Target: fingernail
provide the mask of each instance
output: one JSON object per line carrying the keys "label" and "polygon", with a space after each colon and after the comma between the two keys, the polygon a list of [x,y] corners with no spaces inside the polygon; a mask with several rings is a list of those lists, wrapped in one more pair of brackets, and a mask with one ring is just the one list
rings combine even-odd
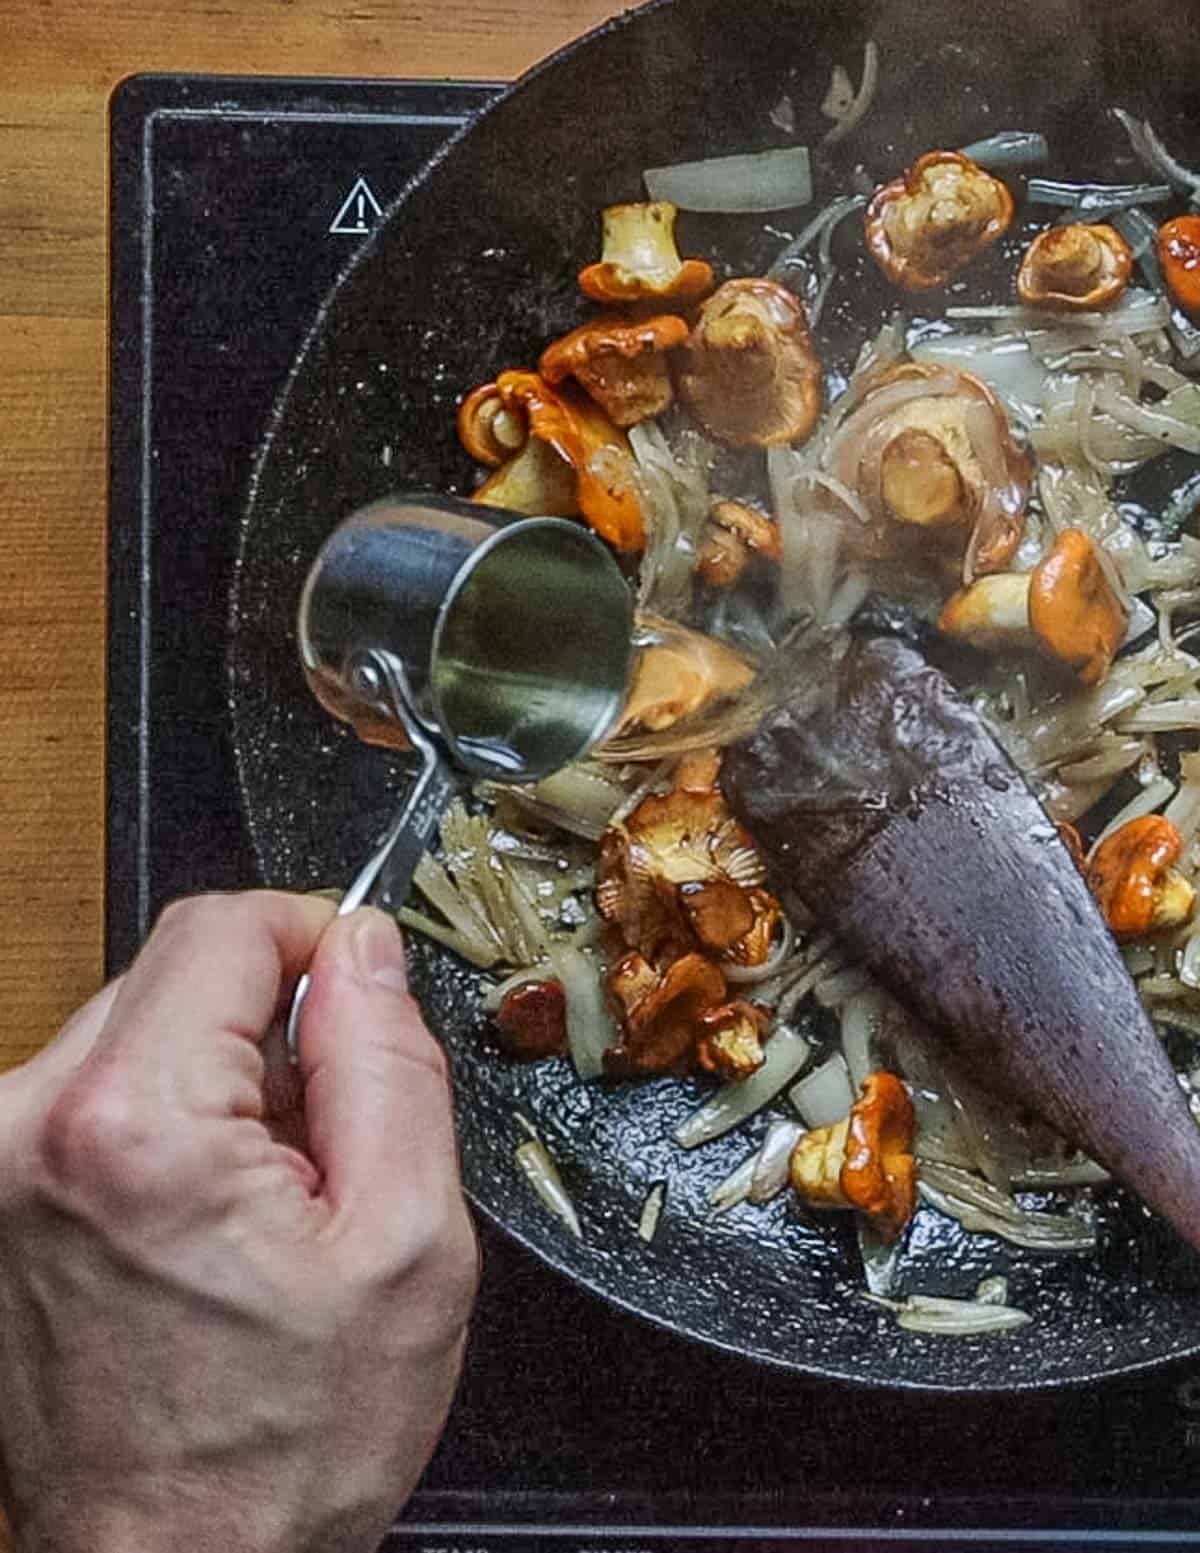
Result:
{"label": "fingernail", "polygon": [[365,978],[396,992],[406,992],[408,987],[404,946],[397,926],[389,916],[373,908],[363,908],[358,913],[359,920],[354,934],[354,951],[360,972]]}

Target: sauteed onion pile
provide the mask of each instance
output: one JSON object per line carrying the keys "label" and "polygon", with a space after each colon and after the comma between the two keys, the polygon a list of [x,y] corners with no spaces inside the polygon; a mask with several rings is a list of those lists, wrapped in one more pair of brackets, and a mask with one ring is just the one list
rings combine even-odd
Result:
{"label": "sauteed onion pile", "polygon": [[[920,1210],[1035,1251],[1085,1254],[1095,1246],[1093,1198],[1105,1171],[941,1062],[919,1023],[816,921],[787,915],[768,886],[764,861],[720,791],[721,749],[751,731],[794,679],[835,660],[863,615],[901,621],[975,705],[1067,841],[1200,1113],[1200,936],[1194,893],[1200,858],[1200,541],[1191,530],[1200,487],[1200,217],[1190,213],[1200,177],[1178,163],[1149,126],[1120,114],[1137,170],[1122,184],[1070,183],[1029,175],[1057,149],[1032,130],[929,151],[864,187],[821,189],[823,159],[800,147],[649,172],[647,193],[602,212],[600,251],[579,256],[579,288],[595,309],[580,325],[462,396],[458,434],[481,471],[473,499],[513,511],[576,517],[607,542],[624,565],[638,606],[637,663],[623,717],[592,758],[529,789],[482,783],[453,807],[415,878],[422,898],[400,918],[478,967],[490,1036],[509,1061],[572,1061],[581,1081],[623,1083],[672,1074],[705,1091],[675,1141],[691,1151],[767,1112],[763,1139],[711,1193],[711,1212],[744,1214],[790,1190],[798,1212],[853,1214],[869,1293],[909,1329],[965,1335],[1010,1331],[1029,1320],[994,1277],[959,1300],[893,1297],[909,1225]],[[689,252],[679,205],[754,218],[807,204],[816,189],[826,203],[761,274],[722,274],[717,258]],[[519,1164],[567,1234],[589,1234],[546,1147],[522,1117],[513,1124]],[[878,73],[872,45],[857,88],[836,72],[824,107],[840,140],[868,113]],[[670,1179],[655,1184],[630,1232],[652,1243],[672,1205]],[[887,284],[888,306],[865,320],[854,311],[864,263]],[[985,272],[1009,288],[1003,300],[972,298],[971,275]],[[839,357],[831,318],[857,322],[854,358]]]}

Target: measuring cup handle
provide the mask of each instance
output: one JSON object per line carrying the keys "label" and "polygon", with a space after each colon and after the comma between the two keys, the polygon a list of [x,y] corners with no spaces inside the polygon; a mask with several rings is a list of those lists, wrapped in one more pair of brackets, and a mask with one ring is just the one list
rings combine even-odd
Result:
{"label": "measuring cup handle", "polygon": [[[423,737],[419,746],[422,762],[400,810],[379,847],[355,877],[340,902],[337,915],[345,915],[365,904],[378,903],[383,909],[394,911],[404,903],[421,857],[426,850],[455,791],[454,779],[431,741]],[[290,1006],[286,1029],[287,1047],[294,1061],[297,1055],[300,1014],[312,981],[307,972],[298,980]]]}

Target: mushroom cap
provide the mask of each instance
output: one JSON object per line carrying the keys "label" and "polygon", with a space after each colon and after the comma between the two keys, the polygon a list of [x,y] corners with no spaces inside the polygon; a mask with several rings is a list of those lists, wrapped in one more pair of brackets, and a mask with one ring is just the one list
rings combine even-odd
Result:
{"label": "mushroom cap", "polygon": [[728,1082],[740,1082],[751,1076],[761,1067],[764,1060],[763,1039],[770,1022],[764,1012],[748,1001],[740,999],[705,1011],[698,1018],[699,1038],[694,1052],[698,1066]]}
{"label": "mushroom cap", "polygon": [[[670,727],[708,706],[734,697],[754,681],[756,671],[744,658],[716,639],[673,623],[660,637],[641,646],[636,657],[629,692],[617,730],[618,735],[636,727],[657,731]],[[653,629],[653,617],[642,615],[640,625]]]}
{"label": "mushroom cap", "polygon": [[735,446],[765,446],[801,441],[811,433],[821,409],[823,390],[822,368],[813,350],[805,309],[787,288],[765,279],[751,277],[727,281],[701,306],[695,326],[682,353],[677,387],[688,408],[713,437]]}
{"label": "mushroom cap", "polygon": [[1123,235],[1109,224],[1071,223],[1049,228],[1034,239],[1024,255],[1017,277],[1017,293],[1020,301],[1027,306],[1075,310],[1099,310],[1112,306],[1126,289],[1132,270],[1133,254]]}
{"label": "mushroom cap", "polygon": [[937,628],[945,635],[983,650],[998,651],[1033,647],[1035,642],[1029,622],[1029,576],[1024,574],[1000,573],[977,578],[968,588],[959,590],[948,599],[938,618]]}
{"label": "mushroom cap", "polygon": [[884,505],[897,520],[923,528],[938,528],[961,523],[968,512],[967,493],[962,473],[943,442],[935,435],[913,423],[902,428],[883,450],[880,471],[880,493]]}
{"label": "mushroom cap", "polygon": [[1193,317],[1200,317],[1200,215],[1188,214],[1173,218],[1162,225],[1157,232],[1157,249],[1160,262],[1171,293],[1178,304]]}
{"label": "mushroom cap", "polygon": [[632,455],[626,437],[591,399],[567,385],[555,390],[534,372],[508,370],[497,377],[496,388],[506,406],[527,415],[530,435],[549,444],[576,472],[578,508],[592,529],[616,550],[639,551],[645,543],[645,527],[641,505],[634,484]]}
{"label": "mushroom cap", "polygon": [[625,303],[646,300],[687,304],[712,289],[713,269],[706,261],[679,258],[674,232],[677,208],[667,200],[618,204],[605,208],[602,218],[602,260],[581,270],[577,280],[584,293],[596,301]]}
{"label": "mushroom cap", "polygon": [[[655,965],[702,947],[742,964],[742,956],[757,953],[757,943],[743,944],[748,935],[761,934],[760,920],[770,918],[761,959],[765,960],[777,920],[778,903],[762,888],[766,868],[748,833],[731,814],[719,789],[677,786],[665,794],[650,794],[623,820],[609,826],[601,837],[595,897],[599,914],[619,930],[622,941]],[[732,890],[747,896],[744,902],[735,901]],[[705,892],[688,887],[717,885]]]}
{"label": "mushroom cap", "polygon": [[544,380],[555,385],[568,376],[574,377],[591,397],[600,404],[616,425],[624,428],[663,412],[672,403],[673,391],[665,353],[683,344],[688,332],[687,324],[675,314],[660,314],[640,321],[609,315],[584,324],[545,348],[538,366]]}
{"label": "mushroom cap", "polygon": [[[1162,815],[1149,815],[1127,822],[1102,841],[1096,849],[1087,868],[1087,881],[1113,934],[1120,941],[1134,940],[1165,926],[1175,926],[1189,918],[1194,907],[1194,892],[1187,882],[1171,872],[1182,851],[1182,839],[1175,825]],[[1174,877],[1187,892],[1176,901],[1168,922],[1161,921],[1163,893]]]}
{"label": "mushroom cap", "polygon": [[1127,619],[1125,605],[1113,587],[1096,543],[1082,530],[1070,528],[1062,530],[1054,545],[1030,575],[1029,620],[1040,646],[1074,670],[1083,685],[1096,685],[1105,678],[1125,633]]}
{"label": "mushroom cap", "polygon": [[845,1159],[840,1175],[840,1186],[849,1204],[867,1215],[881,1237],[888,1240],[896,1239],[913,1216],[916,1205],[916,1166],[912,1151],[916,1116],[906,1087],[896,1076],[883,1070],[869,1074],[863,1082],[862,1093],[850,1112]]}
{"label": "mushroom cap", "polygon": [[528,429],[524,416],[507,407],[495,383],[486,383],[476,388],[463,399],[457,413],[457,431],[465,450],[479,462],[491,467],[499,467],[517,454],[525,444],[528,436]]}
{"label": "mushroom cap", "polygon": [[[935,363],[905,361],[881,371],[840,427],[827,454],[830,472],[859,495],[875,521],[870,527],[857,522],[847,528],[846,542],[872,560],[913,553],[914,541],[928,560],[931,539],[939,542],[933,557],[944,561],[950,542],[964,549],[964,571],[974,575],[1004,569],[1024,536],[1026,504],[1032,479],[1032,463],[1014,441],[1002,404],[992,390],[974,375]],[[962,489],[955,506],[956,489],[948,475],[952,465]],[[899,512],[888,505],[888,496],[901,500]]]}
{"label": "mushroom cap", "polygon": [[571,466],[550,444],[530,436],[521,450],[495,470],[472,495],[471,501],[533,516],[578,516],[579,510],[577,477]]}
{"label": "mushroom cap", "polygon": [[698,553],[695,569],[696,576],[713,588],[731,586],[743,573],[753,553],[773,563],[782,559],[782,538],[779,525],[757,508],[741,501],[719,500],[712,504],[709,529]]}
{"label": "mushroom cap", "polygon": [[913,293],[939,288],[1008,229],[1014,213],[1013,199],[1006,185],[960,152],[936,150],[924,154],[903,175],[876,190],[865,214],[866,246],[886,276],[898,286]]}
{"label": "mushroom cap", "polygon": [[692,952],[674,961],[653,987],[626,1014],[621,1044],[605,1053],[603,1066],[612,1076],[629,1077],[688,1069],[692,1064],[695,1046],[701,1032],[699,1021],[704,1011],[725,1002],[726,982],[718,969],[706,957]]}
{"label": "mushroom cap", "polygon": [[563,986],[557,979],[525,981],[510,989],[502,1001],[495,1020],[502,1043],[509,1054],[521,1061],[531,1061],[564,1052],[567,1048],[566,1003]]}

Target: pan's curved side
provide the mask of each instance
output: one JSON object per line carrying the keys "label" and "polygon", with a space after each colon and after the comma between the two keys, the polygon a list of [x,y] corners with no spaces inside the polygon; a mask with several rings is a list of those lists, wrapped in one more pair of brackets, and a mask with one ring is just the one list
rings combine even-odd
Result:
{"label": "pan's curved side", "polygon": [[[295,604],[308,564],[328,531],[352,509],[403,485],[466,491],[472,475],[453,430],[458,395],[506,366],[532,363],[546,341],[585,316],[572,277],[596,248],[600,207],[638,194],[643,165],[789,142],[769,113],[786,95],[797,115],[796,140],[815,144],[826,127],[818,108],[834,62],[857,74],[864,39],[875,35],[884,54],[878,103],[859,132],[817,169],[826,193],[847,186],[856,163],[890,172],[933,143],[959,144],[992,127],[1039,127],[1070,148],[1074,175],[1128,175],[1119,136],[1090,134],[1118,80],[1131,106],[1157,95],[1156,120],[1178,145],[1197,106],[1195,25],[1183,0],[1173,0],[1133,33],[1125,7],[1072,0],[998,1],[983,12],[946,0],[911,7],[886,0],[664,0],[607,27],[540,69],[486,112],[419,177],[326,304],[278,409],[246,518],[230,631],[228,686],[246,814],[266,879],[297,888],[340,882],[382,829],[405,779],[404,763],[363,747],[316,707],[299,672],[293,630]],[[489,1045],[475,1007],[476,975],[422,944],[413,949],[418,989],[454,1063],[467,1184],[483,1210],[566,1275],[642,1316],[724,1348],[811,1373],[896,1385],[957,1388],[1064,1384],[1197,1352],[1191,1289],[1173,1259],[1171,1241],[1120,1198],[1102,1205],[1102,1255],[1088,1262],[997,1253],[927,1225],[918,1265],[945,1290],[1007,1260],[1015,1299],[1038,1312],[1038,1324],[1007,1342],[940,1343],[906,1336],[852,1297],[859,1275],[845,1225],[811,1222],[784,1204],[710,1221],[705,1195],[748,1144],[736,1138],[684,1157],[670,1143],[670,1129],[701,1091],[672,1081],[632,1090],[579,1086],[563,1062],[514,1070]],[[533,1116],[562,1165],[585,1222],[582,1245],[543,1214],[512,1166],[515,1109]],[[736,272],[760,269],[782,240],[758,222],[683,220],[684,243]],[[670,1177],[669,1211],[652,1249],[633,1230],[647,1184]],[[853,269],[840,322],[853,334],[853,304],[884,306],[875,277]]]}

